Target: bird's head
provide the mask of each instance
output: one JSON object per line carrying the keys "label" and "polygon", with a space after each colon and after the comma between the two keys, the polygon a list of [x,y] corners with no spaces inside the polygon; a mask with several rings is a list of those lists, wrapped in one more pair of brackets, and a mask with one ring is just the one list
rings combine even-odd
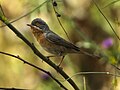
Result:
{"label": "bird's head", "polygon": [[37,18],[35,19],[30,23],[32,24],[26,24],[29,26],[34,29],[35,28],[41,31],[41,32],[45,32],[49,31],[49,28],[47,24],[46,25],[46,21],[45,23],[41,18]]}

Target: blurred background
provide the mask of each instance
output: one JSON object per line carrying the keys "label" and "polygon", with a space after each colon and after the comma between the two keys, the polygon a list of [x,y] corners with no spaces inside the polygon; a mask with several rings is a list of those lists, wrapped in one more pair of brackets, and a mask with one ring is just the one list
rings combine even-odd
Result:
{"label": "blurred background", "polygon": [[[53,0],[58,4],[55,7],[56,11],[62,16],[57,18],[59,18],[67,33],[70,39],[70,41],[58,22],[56,15],[53,9],[52,2],[51,0],[47,0],[46,3],[42,4],[46,0],[1,0],[1,3],[5,16],[11,21],[15,20],[24,15],[28,13],[28,15],[12,23],[30,42],[34,43],[41,53],[46,56],[50,54],[43,50],[36,40],[32,34],[30,28],[25,24],[29,24],[34,19],[39,17],[45,21],[49,26],[51,30],[58,34],[62,37],[71,42],[77,46],[82,48],[81,49],[94,54],[100,55],[103,57],[100,59],[96,59],[85,55],[73,54],[66,55],[66,56],[61,66],[66,73],[71,76],[79,72],[109,72],[118,75],[120,71],[115,68],[110,64],[113,64],[119,67],[120,56],[120,52],[119,41],[116,37],[109,25],[96,7],[92,0]],[[21,88],[35,90],[62,90],[57,83],[51,79],[48,75],[14,58],[0,54],[0,87],[8,87]],[[6,26],[2,27],[3,23],[0,21],[0,51],[8,52],[15,55],[18,55],[22,58],[50,72],[70,90],[74,90],[67,81],[64,81],[63,77],[52,68],[36,56],[28,46],[20,39]],[[119,77],[102,74],[89,74],[85,75],[76,75],[72,78],[75,82],[80,88],[82,90],[120,90],[120,79]],[[103,12],[104,14],[112,25],[119,37],[120,34],[120,4],[119,0],[94,0]],[[50,59],[57,64],[60,62],[60,56],[55,58]],[[36,7],[41,6],[34,11],[35,12],[29,13],[29,12],[36,8]]]}

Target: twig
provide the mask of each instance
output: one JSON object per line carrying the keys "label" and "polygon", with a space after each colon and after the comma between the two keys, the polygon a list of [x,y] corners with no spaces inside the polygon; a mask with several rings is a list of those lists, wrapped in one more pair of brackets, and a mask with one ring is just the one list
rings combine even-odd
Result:
{"label": "twig", "polygon": [[107,18],[101,10],[97,4],[94,0],[92,0],[95,5],[101,14],[105,19],[109,25],[115,35],[118,39],[119,41],[120,39],[120,38],[115,31],[113,27]]}
{"label": "twig", "polygon": [[[55,64],[49,59],[40,53],[34,45],[35,44],[30,43],[19,31],[20,30],[18,30],[8,21],[6,17],[4,17],[1,13],[0,15],[0,20],[8,26],[14,33],[28,45],[32,50],[35,54],[36,55],[48,64],[52,67],[58,72],[66,79],[70,78],[69,77],[62,69],[62,68],[59,67]],[[78,87],[72,79],[68,79],[70,80],[67,80],[75,90],[79,90],[79,88]]]}
{"label": "twig", "polygon": [[0,3],[0,8],[3,15],[5,16],[5,14],[3,10],[2,5]]}
{"label": "twig", "polygon": [[0,88],[0,90],[28,90],[30,89],[26,89],[14,88]]}
{"label": "twig", "polygon": [[[51,0],[47,0],[41,4],[34,9],[22,16],[10,22],[11,23],[13,23],[23,18],[32,13],[42,6],[46,3],[50,1]],[[5,26],[7,25],[1,25],[0,28]],[[5,15],[4,14],[4,16],[5,16]]]}
{"label": "twig", "polygon": [[[66,35],[69,40],[70,41],[71,41],[66,31],[61,22],[59,18],[60,14],[59,16],[58,13],[56,10],[54,5],[53,4],[54,0],[52,0],[52,4],[54,12],[59,23]],[[58,15],[58,16],[57,17],[57,15]]]}
{"label": "twig", "polygon": [[119,70],[120,70],[120,67],[119,69],[116,65],[112,64],[111,63],[112,66]]}
{"label": "twig", "polygon": [[86,87],[86,78],[87,77],[83,76],[83,90],[87,90]]}
{"label": "twig", "polygon": [[21,61],[22,61],[28,65],[33,67],[49,75],[53,80],[57,82],[60,86],[61,87],[66,90],[68,89],[63,85],[55,78],[53,77],[51,73],[37,66],[35,66],[35,65],[30,63],[18,56],[16,56],[12,54],[0,51],[0,54],[2,54],[16,58]]}
{"label": "twig", "polygon": [[113,1],[106,5],[101,9],[103,9],[115,3],[120,1],[120,0],[117,0]]}
{"label": "twig", "polygon": [[63,82],[67,80],[76,76],[77,75],[90,75],[88,74],[92,75],[90,74],[96,74],[100,75],[100,74],[113,76],[120,77],[120,75],[115,74],[108,72],[79,72],[73,75],[69,78],[63,81]]}

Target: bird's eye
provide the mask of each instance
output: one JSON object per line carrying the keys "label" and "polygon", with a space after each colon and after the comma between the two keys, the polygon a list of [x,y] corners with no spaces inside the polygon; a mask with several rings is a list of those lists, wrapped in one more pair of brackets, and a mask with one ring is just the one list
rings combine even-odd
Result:
{"label": "bird's eye", "polygon": [[40,22],[39,24],[38,22],[34,25],[39,26],[40,26]]}

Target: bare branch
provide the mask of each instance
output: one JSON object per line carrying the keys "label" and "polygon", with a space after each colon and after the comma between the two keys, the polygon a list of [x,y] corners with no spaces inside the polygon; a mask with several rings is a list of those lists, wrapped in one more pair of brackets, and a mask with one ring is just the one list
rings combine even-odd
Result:
{"label": "bare branch", "polygon": [[14,88],[0,88],[0,90],[28,90],[30,89],[26,89]]}
{"label": "bare branch", "polygon": [[114,1],[113,1],[103,7],[102,9],[107,8],[107,7],[116,3],[120,1],[120,0],[116,0]]}
{"label": "bare branch", "polygon": [[5,15],[5,14],[1,4],[0,3],[0,8],[3,15],[4,17]]}
{"label": "bare branch", "polygon": [[76,73],[69,78],[65,80],[63,81],[65,81],[76,76],[77,75],[88,75],[95,74],[99,75],[103,74],[104,75],[108,75],[113,76],[120,77],[120,75],[115,74],[108,72],[79,72],[77,73]]}
{"label": "bare branch", "polygon": [[57,82],[60,86],[61,87],[66,90],[68,89],[63,85],[54,77],[53,77],[51,73],[37,66],[35,66],[35,65],[30,63],[18,56],[15,56],[15,55],[4,52],[0,51],[0,54],[2,54],[16,58],[21,61],[28,65],[33,67],[49,75],[53,80]]}
{"label": "bare branch", "polygon": [[113,64],[110,64],[118,70],[120,70],[120,68]]}

